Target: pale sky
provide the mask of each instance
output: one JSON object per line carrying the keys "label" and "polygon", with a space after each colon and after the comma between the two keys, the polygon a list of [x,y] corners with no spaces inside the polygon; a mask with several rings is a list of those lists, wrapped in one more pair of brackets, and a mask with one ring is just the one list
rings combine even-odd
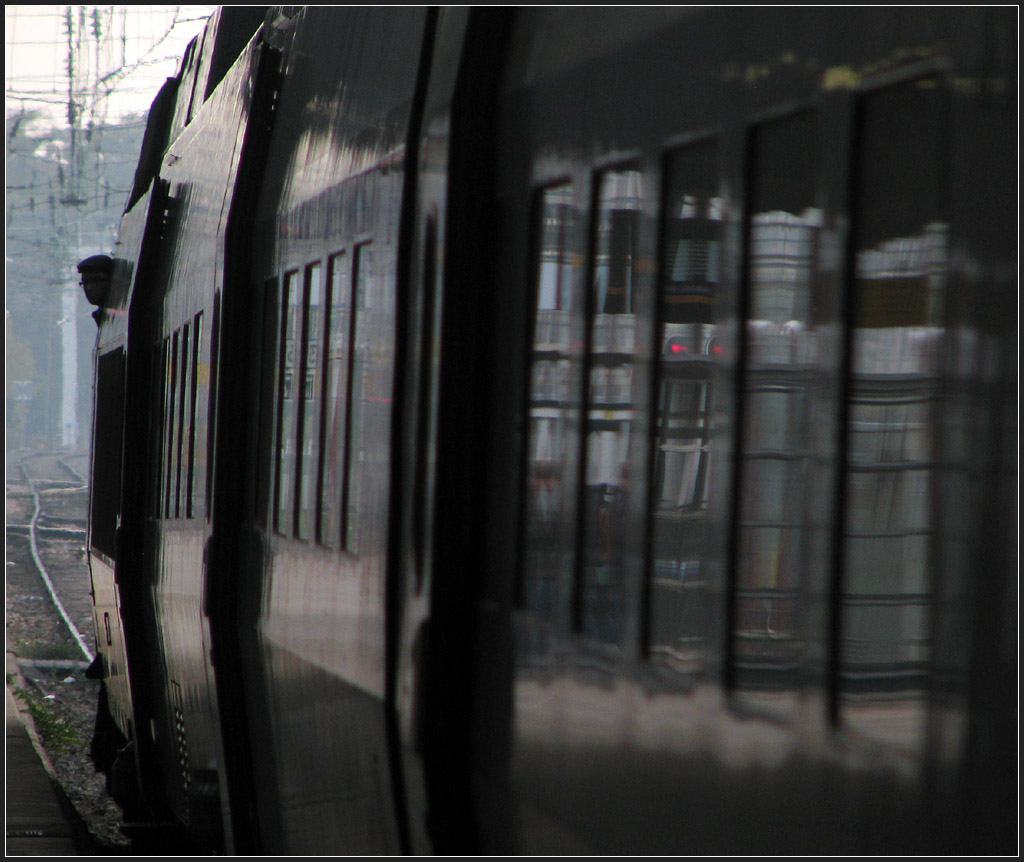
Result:
{"label": "pale sky", "polygon": [[[73,57],[73,98],[81,111],[108,120],[125,114],[146,111],[164,79],[175,74],[188,41],[197,34],[216,6],[105,6],[5,5],[5,105],[7,114],[25,109],[44,111],[53,123],[65,125],[69,95],[68,57]],[[67,27],[69,9],[72,33],[69,41]],[[127,67],[136,69],[128,76],[120,72]]]}

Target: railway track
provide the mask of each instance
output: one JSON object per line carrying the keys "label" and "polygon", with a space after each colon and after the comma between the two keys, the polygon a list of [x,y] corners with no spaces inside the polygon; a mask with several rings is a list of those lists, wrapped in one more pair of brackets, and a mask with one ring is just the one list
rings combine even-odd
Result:
{"label": "railway track", "polygon": [[34,570],[45,588],[45,597],[60,618],[86,663],[93,661],[91,638],[92,621],[89,577],[84,555],[88,486],[81,472],[74,467],[67,458],[45,454],[20,460],[16,466],[32,499],[32,513],[27,525],[10,524],[25,534]]}
{"label": "railway track", "polygon": [[90,579],[85,549],[88,499],[88,456],[49,453],[9,454],[6,476],[6,535],[5,598],[6,650],[15,657],[21,677],[12,681],[18,696],[35,704],[36,727],[59,782],[95,841],[98,853],[121,854],[128,843],[120,831],[121,813],[106,794],[104,778],[96,772],[88,755],[99,685],[84,676],[95,650]]}

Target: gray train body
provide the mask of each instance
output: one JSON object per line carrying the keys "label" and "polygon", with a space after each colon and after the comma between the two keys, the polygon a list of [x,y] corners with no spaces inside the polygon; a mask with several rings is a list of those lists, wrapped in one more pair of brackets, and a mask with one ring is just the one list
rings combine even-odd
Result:
{"label": "gray train body", "polygon": [[573,8],[223,7],[156,100],[98,318],[90,548],[102,692],[94,752],[131,820],[175,822],[199,850],[271,854],[1012,853],[1017,845],[1017,329],[1016,220],[1017,14],[1012,8]]}

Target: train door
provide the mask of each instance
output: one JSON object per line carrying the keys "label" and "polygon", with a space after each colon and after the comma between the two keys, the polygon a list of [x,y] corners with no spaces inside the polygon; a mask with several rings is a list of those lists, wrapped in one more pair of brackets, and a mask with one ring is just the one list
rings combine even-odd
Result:
{"label": "train door", "polygon": [[221,582],[209,599],[224,721],[237,849],[252,852],[323,852],[390,853],[401,847],[401,794],[394,791],[392,699],[390,544],[394,451],[391,434],[401,380],[394,367],[408,347],[394,336],[406,313],[405,268],[410,221],[406,204],[412,187],[404,172],[417,160],[408,141],[422,108],[422,52],[433,12],[311,8],[281,17],[268,41],[283,54],[282,71],[263,94],[276,97],[263,116],[254,116],[241,160],[240,195],[231,211],[222,337],[213,558]]}
{"label": "train door", "polygon": [[489,254],[495,228],[488,205],[495,128],[493,111],[509,11],[446,9],[438,14],[420,133],[406,310],[399,333],[402,348],[396,396],[401,418],[396,427],[392,567],[390,577],[394,666],[392,681],[396,743],[401,762],[410,852],[471,853],[478,847],[473,803],[472,694],[483,532],[482,479],[487,442],[486,403],[491,383]]}
{"label": "train door", "polygon": [[[153,312],[158,302],[157,282],[161,258],[161,240],[167,204],[168,184],[154,179],[151,188],[125,217],[120,233],[127,239],[126,253],[135,255],[130,292],[126,302],[127,320],[124,390],[124,445],[119,518],[116,527],[117,562],[115,578],[121,616],[127,622],[123,631],[126,667],[117,669],[122,673],[129,669],[134,681],[129,694],[126,680],[119,685],[116,673],[107,682],[108,691],[121,711],[132,709],[126,748],[119,753],[111,774],[114,799],[122,806],[129,820],[152,816],[152,811],[139,803],[142,796],[151,799],[159,798],[159,779],[153,770],[154,754],[148,729],[156,707],[147,681],[153,677],[153,654],[147,630],[148,559],[144,551],[153,453],[150,438],[152,418],[150,412],[154,372],[150,347],[155,335]],[[107,636],[107,619],[101,631]]]}

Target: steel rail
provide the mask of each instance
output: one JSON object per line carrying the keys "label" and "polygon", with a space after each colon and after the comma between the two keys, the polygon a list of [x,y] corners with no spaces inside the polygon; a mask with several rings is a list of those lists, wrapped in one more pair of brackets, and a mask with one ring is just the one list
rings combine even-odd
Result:
{"label": "steel rail", "polygon": [[36,531],[36,524],[42,512],[40,494],[23,461],[19,461],[18,465],[32,492],[34,503],[34,510],[29,529],[30,548],[33,560],[50,596],[51,600],[70,632],[76,643],[88,662],[92,662],[94,657],[85,642],[81,634],[67,612],[42,561],[37,544]]}

